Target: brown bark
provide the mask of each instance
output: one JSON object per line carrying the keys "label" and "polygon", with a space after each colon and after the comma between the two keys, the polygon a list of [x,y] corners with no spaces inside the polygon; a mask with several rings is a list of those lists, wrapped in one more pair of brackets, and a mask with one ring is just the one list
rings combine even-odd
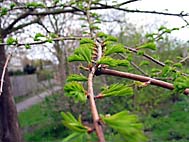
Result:
{"label": "brown bark", "polygon": [[[18,123],[16,107],[15,106],[14,100],[12,95],[11,88],[10,79],[8,75],[8,73],[6,70],[3,86],[2,94],[0,97],[0,142],[21,142],[21,136]],[[0,76],[2,76],[3,67],[5,63],[6,59],[5,48],[1,46],[0,49]]]}
{"label": "brown bark", "polygon": [[[171,90],[174,90],[174,88],[173,84],[159,80],[144,76],[134,74],[125,72],[118,71],[109,69],[101,69],[100,72],[100,74],[103,74],[115,76],[126,78],[139,81],[142,82],[149,82],[149,84],[157,86]],[[185,89],[184,92],[185,95],[188,95],[189,93],[189,89]]]}

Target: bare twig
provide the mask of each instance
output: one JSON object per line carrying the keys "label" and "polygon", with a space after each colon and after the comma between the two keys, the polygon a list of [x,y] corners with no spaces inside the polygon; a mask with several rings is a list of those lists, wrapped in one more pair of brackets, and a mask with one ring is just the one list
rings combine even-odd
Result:
{"label": "bare twig", "polygon": [[[130,73],[123,72],[114,70],[107,69],[103,69],[102,67],[101,72],[101,74],[103,74],[115,76],[126,78],[139,81],[143,82],[147,82],[150,81],[150,84],[153,85],[157,86],[171,90],[174,90],[174,88],[173,84],[163,81],[148,77],[134,74]],[[189,89],[185,89],[184,94],[187,95],[189,94]]]}
{"label": "bare twig", "polygon": [[3,91],[3,87],[5,75],[8,64],[11,58],[12,54],[8,54],[4,67],[3,66],[3,71],[1,77],[0,91],[0,97]]}

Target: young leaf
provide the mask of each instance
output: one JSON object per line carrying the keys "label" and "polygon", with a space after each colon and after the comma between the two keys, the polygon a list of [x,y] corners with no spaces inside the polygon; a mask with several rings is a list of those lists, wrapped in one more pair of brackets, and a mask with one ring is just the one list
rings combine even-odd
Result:
{"label": "young leaf", "polygon": [[144,44],[138,47],[138,49],[142,49],[147,48],[147,49],[156,50],[156,44],[154,42],[151,42]]}
{"label": "young leaf", "polygon": [[69,112],[66,113],[62,112],[61,113],[61,114],[63,118],[62,122],[65,127],[69,128],[69,129],[78,133],[86,133],[87,131],[87,129],[80,121],[76,120],[74,116]]}
{"label": "young leaf", "polygon": [[68,75],[67,82],[74,81],[87,81],[88,80],[85,76],[76,74],[73,74],[69,76]]}
{"label": "young leaf", "polygon": [[80,44],[90,44],[94,45],[94,41],[89,38],[83,38],[80,40]]}
{"label": "young leaf", "polygon": [[34,41],[38,41],[41,40],[42,37],[44,37],[46,36],[40,33],[37,33],[34,38]]}
{"label": "young leaf", "polygon": [[124,53],[126,51],[124,47],[124,45],[120,44],[113,44],[115,45],[110,45],[106,46],[105,54],[106,56],[111,54],[114,53]]}
{"label": "young leaf", "polygon": [[110,66],[113,67],[117,66],[117,64],[116,60],[108,56],[105,56],[101,58],[100,61],[97,62],[100,64],[105,64]]}
{"label": "young leaf", "polygon": [[146,142],[147,140],[143,133],[142,129],[142,125],[139,121],[136,115],[132,115],[127,112],[129,111],[123,111],[121,112],[120,112],[111,116],[101,116],[101,118],[105,124],[106,124],[117,131],[118,131],[118,133],[124,137],[125,141],[132,142]]}
{"label": "young leaf", "polygon": [[24,45],[26,49],[30,49],[32,47],[28,44],[26,44]]}
{"label": "young leaf", "polygon": [[97,36],[101,38],[106,38],[107,36],[108,35],[102,32],[98,32],[100,33],[97,33]]}
{"label": "young leaf", "polygon": [[16,2],[15,4],[14,2],[10,4],[10,9],[12,9],[16,6]]}
{"label": "young leaf", "polygon": [[7,14],[8,10],[7,8],[3,7],[1,7],[0,11],[1,9],[0,14],[0,16],[3,16]]}
{"label": "young leaf", "polygon": [[112,67],[121,66],[129,66],[130,64],[128,60],[117,60],[112,58],[108,56],[105,56],[101,58],[99,62],[98,60],[98,64],[104,64],[108,65]]}
{"label": "young leaf", "polygon": [[26,2],[26,7],[29,8],[44,8],[46,6],[42,3],[36,2],[28,2],[27,4]]}
{"label": "young leaf", "polygon": [[14,37],[9,37],[6,42],[8,45],[17,44],[18,43],[17,39],[13,38]]}
{"label": "young leaf", "polygon": [[176,89],[173,89],[177,92],[182,92],[187,88],[189,88],[189,77],[183,76],[182,77],[178,77],[174,82],[174,88]]}
{"label": "young leaf", "polygon": [[103,97],[118,96],[129,96],[133,95],[133,89],[130,87],[126,86],[123,84],[113,84],[110,86],[105,88],[100,94],[102,94]]}
{"label": "young leaf", "polygon": [[106,41],[110,41],[117,42],[118,40],[116,37],[108,35],[105,40]]}
{"label": "young leaf", "polygon": [[81,59],[88,62],[89,64],[91,62],[92,50],[90,49],[94,48],[90,45],[92,44],[83,44],[81,45],[80,46],[80,47],[76,49],[75,50],[74,54],[80,57],[80,59]]}
{"label": "young leaf", "polygon": [[82,57],[78,55],[72,55],[68,57],[68,61],[70,62],[77,61],[84,61],[86,60]]}
{"label": "young leaf", "polygon": [[67,83],[64,87],[65,95],[71,97],[73,97],[76,103],[79,101],[84,102],[86,102],[87,98],[85,92],[86,92],[81,84],[77,82],[71,82]]}

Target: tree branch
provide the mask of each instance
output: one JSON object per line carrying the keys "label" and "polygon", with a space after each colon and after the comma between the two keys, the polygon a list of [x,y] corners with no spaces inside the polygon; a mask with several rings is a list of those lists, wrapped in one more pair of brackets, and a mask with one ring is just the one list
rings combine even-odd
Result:
{"label": "tree branch", "polygon": [[39,22],[39,18],[37,18],[33,20],[27,23],[26,23],[19,25],[18,26],[7,31],[5,31],[7,35],[8,34],[9,34],[23,28],[28,26],[32,24],[38,23]]}
{"label": "tree branch", "polygon": [[[62,37],[52,38],[52,41],[69,40],[79,40],[83,38],[90,38],[86,36],[87,37],[83,36],[84,37],[78,36],[66,36]],[[44,40],[42,41],[37,41],[26,43],[18,43],[12,44],[10,45],[15,45],[19,47],[19,46],[32,45],[44,44],[49,42],[49,40]],[[3,46],[8,45],[10,44],[4,43],[0,43],[0,47]]]}
{"label": "tree branch", "polygon": [[[144,76],[134,74],[130,73],[123,72],[114,70],[107,69],[103,69],[103,67],[100,71],[101,74],[116,76],[130,79],[135,80],[142,82],[150,82],[151,85],[153,85],[157,86],[171,90],[174,90],[174,88],[173,84],[159,80],[152,78]],[[185,95],[188,95],[189,93],[189,89],[186,89],[184,92]]]}
{"label": "tree branch", "polygon": [[5,64],[3,68],[3,70],[1,78],[0,91],[0,97],[3,91],[3,89],[4,79],[7,67],[12,55],[10,54],[8,54]]}
{"label": "tree branch", "polygon": [[31,11],[32,10],[28,10],[28,11],[24,13],[19,16],[6,28],[5,29],[4,31],[8,31],[12,29],[16,23],[17,23],[21,20],[27,17],[28,15],[29,17],[29,15]]}

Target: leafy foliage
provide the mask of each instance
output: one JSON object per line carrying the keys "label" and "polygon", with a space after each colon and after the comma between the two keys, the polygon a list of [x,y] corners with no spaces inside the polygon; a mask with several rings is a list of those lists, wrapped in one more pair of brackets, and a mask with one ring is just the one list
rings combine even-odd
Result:
{"label": "leafy foliage", "polygon": [[121,66],[129,66],[130,64],[128,60],[122,60],[114,59],[108,56],[105,56],[101,58],[100,61],[97,62],[100,64],[104,64],[108,65],[112,67]]}
{"label": "leafy foliage", "polygon": [[118,84],[113,84],[107,87],[101,88],[103,89],[101,93],[99,94],[102,94],[103,97],[118,96],[129,96],[133,95],[133,89],[130,87],[125,86],[125,84],[120,84],[116,83]]}
{"label": "leafy foliage", "polygon": [[17,39],[13,38],[14,37],[9,37],[6,42],[7,42],[8,45],[17,44],[18,43]]}
{"label": "leafy foliage", "polygon": [[104,53],[106,56],[111,54],[114,53],[124,53],[125,51],[124,45],[120,44],[110,44],[106,46],[105,53]]}
{"label": "leafy foliage", "polygon": [[146,48],[147,49],[156,50],[156,44],[153,42],[149,42],[147,43],[142,45],[137,48],[140,49],[145,49]]}
{"label": "leafy foliage", "polygon": [[85,76],[76,74],[73,74],[67,77],[67,82],[76,81],[87,81],[88,80]]}
{"label": "leafy foliage", "polygon": [[80,101],[82,102],[86,102],[87,97],[86,96],[85,92],[86,92],[81,84],[77,82],[70,82],[66,84],[64,88],[65,94],[66,96],[73,97],[75,101],[76,102]]}
{"label": "leafy foliage", "polygon": [[102,119],[105,124],[106,124],[117,131],[122,135],[125,140],[125,141],[132,142],[143,142],[147,141],[147,140],[142,131],[142,127],[143,127],[141,123],[139,123],[139,121],[136,115],[132,115],[127,111],[123,111],[116,114],[109,116],[101,116]]}
{"label": "leafy foliage", "polygon": [[81,123],[81,119],[79,118],[77,121],[75,118],[70,112],[64,113],[65,112],[61,112],[61,114],[63,118],[62,123],[63,121],[64,126],[65,126],[71,130],[76,132],[83,133],[87,132],[87,128]]}
{"label": "leafy foliage", "polygon": [[27,4],[26,2],[26,7],[29,8],[44,8],[46,6],[42,3],[38,2],[28,2]]}
{"label": "leafy foliage", "polygon": [[174,82],[174,87],[176,92],[182,92],[187,88],[189,88],[189,77],[183,76],[182,77],[178,77]]}
{"label": "leafy foliage", "polygon": [[80,40],[80,44],[90,44],[94,45],[95,44],[94,41],[88,38],[83,38]]}
{"label": "leafy foliage", "polygon": [[7,8],[3,7],[1,7],[0,12],[0,16],[3,16],[7,14],[8,10]]}
{"label": "leafy foliage", "polygon": [[86,61],[87,63],[91,63],[92,50],[93,46],[92,48],[91,44],[81,44],[79,48],[75,49],[74,55],[71,55],[68,59],[70,62],[75,61]]}

